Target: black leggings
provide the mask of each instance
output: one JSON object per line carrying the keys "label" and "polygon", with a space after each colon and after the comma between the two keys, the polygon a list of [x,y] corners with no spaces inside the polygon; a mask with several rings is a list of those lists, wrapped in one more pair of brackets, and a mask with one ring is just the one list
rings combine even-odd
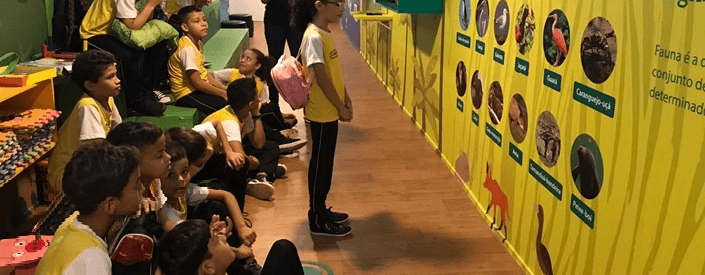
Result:
{"label": "black leggings", "polygon": [[321,123],[312,121],[308,121],[311,133],[312,147],[308,173],[309,197],[309,212],[316,214],[326,209],[326,199],[331,187],[334,163],[335,151],[337,142],[338,128],[338,120],[331,122]]}
{"label": "black leggings", "polygon": [[260,162],[259,168],[255,170],[253,174],[256,174],[260,172],[265,172],[269,181],[274,181],[274,174],[275,170],[278,165],[280,151],[277,143],[270,140],[266,140],[265,145],[260,149],[255,148],[246,136],[243,140],[243,148],[246,154],[256,157]]}
{"label": "black leggings", "polygon": [[226,159],[224,154],[217,153],[212,156],[198,173],[194,175],[191,181],[195,183],[205,180],[215,179],[218,188],[228,191],[234,195],[241,210],[244,211],[245,199],[247,183],[248,170],[249,166],[248,161],[240,170],[234,170],[227,165]]}
{"label": "black leggings", "polygon": [[199,91],[195,91],[182,97],[176,101],[176,105],[184,107],[195,108],[204,113],[208,115],[223,108],[228,105],[228,102],[221,97],[209,94]]}

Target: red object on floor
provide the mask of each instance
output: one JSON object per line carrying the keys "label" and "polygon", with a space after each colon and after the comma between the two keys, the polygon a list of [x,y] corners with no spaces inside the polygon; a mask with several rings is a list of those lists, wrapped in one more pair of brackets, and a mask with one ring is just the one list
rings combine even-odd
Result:
{"label": "red object on floor", "polygon": [[35,236],[20,236],[16,238],[0,240],[0,269],[9,268],[12,270],[10,274],[19,275],[28,275],[33,274],[40,260],[46,251],[49,244],[53,237],[54,236],[41,236],[38,241]]}
{"label": "red object on floor", "polygon": [[45,43],[42,46],[42,56],[46,58],[47,57],[61,59],[75,59],[77,55],[77,53],[69,53],[59,54],[54,51],[50,51],[49,52],[48,47]]}

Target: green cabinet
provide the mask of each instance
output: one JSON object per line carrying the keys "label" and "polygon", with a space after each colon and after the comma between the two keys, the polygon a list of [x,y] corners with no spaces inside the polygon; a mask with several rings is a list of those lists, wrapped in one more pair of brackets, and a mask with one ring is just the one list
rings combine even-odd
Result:
{"label": "green cabinet", "polygon": [[443,14],[443,0],[375,0],[376,4],[380,5],[395,12],[400,13],[415,13],[438,14]]}

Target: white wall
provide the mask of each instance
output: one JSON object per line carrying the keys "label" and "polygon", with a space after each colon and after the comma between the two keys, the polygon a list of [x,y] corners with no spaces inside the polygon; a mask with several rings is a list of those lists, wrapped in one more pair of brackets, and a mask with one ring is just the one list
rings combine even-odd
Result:
{"label": "white wall", "polygon": [[263,21],[265,6],[260,0],[229,0],[229,11],[231,14],[236,13],[247,13],[252,15],[254,21]]}

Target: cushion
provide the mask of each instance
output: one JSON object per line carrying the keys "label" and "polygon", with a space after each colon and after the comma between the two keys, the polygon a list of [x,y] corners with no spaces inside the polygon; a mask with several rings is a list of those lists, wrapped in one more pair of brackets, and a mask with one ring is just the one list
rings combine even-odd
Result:
{"label": "cushion", "polygon": [[175,39],[178,35],[178,31],[165,21],[157,20],[149,20],[140,30],[132,30],[123,24],[120,20],[116,19],[113,23],[112,28],[113,34],[119,38],[124,43],[130,46],[141,49],[146,49],[164,40]]}

